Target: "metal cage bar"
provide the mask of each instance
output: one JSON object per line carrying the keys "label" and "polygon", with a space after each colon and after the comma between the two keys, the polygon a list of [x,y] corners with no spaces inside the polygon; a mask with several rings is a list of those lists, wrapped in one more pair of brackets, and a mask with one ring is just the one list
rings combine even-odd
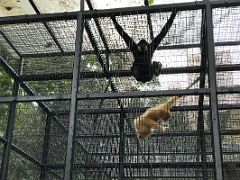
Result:
{"label": "metal cage bar", "polygon": [[215,56],[214,43],[213,30],[212,9],[210,4],[210,0],[205,0],[206,6],[206,33],[207,49],[206,56],[207,54],[208,64],[209,85],[210,89],[210,100],[211,112],[210,110],[212,124],[212,128],[213,136],[212,134],[213,141],[213,145],[212,143],[214,154],[214,159],[215,175],[215,179],[217,180],[221,180],[223,179],[222,158],[221,141],[219,120],[218,111],[217,89],[216,81],[216,77]]}
{"label": "metal cage bar", "polygon": [[83,27],[84,21],[83,17],[84,5],[84,0],[81,0],[80,7],[80,11],[78,15],[77,23],[76,40],[75,45],[76,43],[75,50],[75,55],[73,71],[72,89],[71,98],[70,114],[69,121],[67,150],[66,159],[66,163],[64,173],[64,180],[68,180],[72,179],[72,168],[74,153],[74,144],[76,124],[77,112],[76,114],[77,108],[77,95],[79,83],[79,77],[80,65],[82,48],[83,36]]}
{"label": "metal cage bar", "polygon": [[[8,118],[8,120],[6,132],[6,137],[7,143],[4,144],[2,164],[1,167],[1,175],[0,175],[2,180],[6,180],[8,177],[8,171],[10,159],[10,156],[12,148],[13,138],[13,134],[15,122],[17,110],[17,102],[11,102],[10,107]],[[12,96],[16,96],[18,95],[19,87],[19,80],[18,82],[15,78],[12,92]],[[19,66],[18,71],[20,74],[23,64],[22,58],[21,57],[19,61]]]}
{"label": "metal cage bar", "polygon": [[[113,15],[114,14],[116,16],[121,15],[140,14],[144,14],[147,12],[151,13],[160,12],[164,12],[171,11],[172,8],[176,8],[179,11],[191,10],[202,9],[204,8],[205,2],[201,1],[197,1],[195,2],[188,3],[168,4],[161,5],[147,6],[131,7],[125,8],[121,8],[105,10],[91,11],[84,11],[83,13],[83,17],[87,19],[88,18],[108,17]],[[25,15],[9,17],[1,17],[0,20],[0,25],[9,24],[25,23],[36,22],[48,21],[61,20],[68,20],[77,19],[78,13],[79,12],[67,12],[65,13],[46,14],[44,15]],[[237,0],[228,0],[227,2],[223,0],[218,0],[220,1],[211,1],[209,5],[213,8],[217,8],[229,6],[239,6],[240,2]]]}

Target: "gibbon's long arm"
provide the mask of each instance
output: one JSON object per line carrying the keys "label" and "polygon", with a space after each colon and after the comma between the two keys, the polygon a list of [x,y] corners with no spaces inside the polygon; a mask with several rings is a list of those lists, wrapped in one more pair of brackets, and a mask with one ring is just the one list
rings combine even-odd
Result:
{"label": "gibbon's long arm", "polygon": [[154,52],[162,40],[164,38],[171,27],[176,16],[177,12],[178,11],[173,11],[170,17],[164,26],[161,31],[153,40],[151,44],[152,52]]}
{"label": "gibbon's long arm", "polygon": [[117,21],[115,17],[112,17],[112,20],[116,29],[121,36],[124,40],[127,45],[131,51],[135,51],[137,49],[137,45],[132,39],[123,29]]}
{"label": "gibbon's long arm", "polygon": [[144,4],[145,6],[149,6],[148,0],[144,0]]}
{"label": "gibbon's long arm", "polygon": [[171,116],[170,109],[176,102],[180,97],[181,96],[174,96],[168,100],[164,103],[154,107],[148,109],[140,116],[134,119],[134,126],[138,137],[145,138],[149,137],[151,134],[151,129],[158,129],[162,131],[166,130],[165,129],[162,125],[157,122],[159,121],[161,117],[164,120],[166,120],[170,118]]}

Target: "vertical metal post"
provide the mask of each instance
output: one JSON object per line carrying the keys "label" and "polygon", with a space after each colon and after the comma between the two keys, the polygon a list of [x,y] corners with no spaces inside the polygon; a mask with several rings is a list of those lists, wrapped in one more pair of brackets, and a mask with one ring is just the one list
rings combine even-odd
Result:
{"label": "vertical metal post", "polygon": [[[203,180],[207,180],[208,178],[207,168],[206,161],[206,148],[204,124],[204,117],[203,108],[204,96],[202,93],[200,96],[199,94],[198,106],[199,108],[198,113],[198,117],[197,130],[199,133],[199,135],[197,139],[197,152],[201,151],[202,171],[203,176]],[[206,33],[206,22],[205,17],[206,19],[205,10],[204,8],[202,11],[202,18],[201,37],[201,67],[200,78],[201,76],[200,83],[200,88],[204,88],[205,86],[205,79],[206,72],[207,60],[205,52],[207,51],[207,47],[206,38],[207,38]],[[200,176],[200,173],[197,169],[197,175]],[[199,158],[196,159],[199,160]]]}
{"label": "vertical metal post", "polygon": [[[15,102],[11,102],[9,111],[8,120],[6,134],[6,139],[7,141],[5,145],[4,146],[3,153],[2,158],[3,156],[1,167],[1,172],[0,179],[2,180],[6,180],[8,175],[8,169],[10,160],[10,156],[12,148],[13,136],[14,127],[16,116],[16,109],[17,103]],[[18,94],[19,86],[19,82],[18,80],[14,80],[13,88],[12,92],[12,96],[17,96]],[[19,70],[20,75],[22,71],[23,59],[24,58],[20,57]]]}
{"label": "vertical metal post", "polygon": [[124,169],[123,165],[124,161],[125,143],[124,138],[124,113],[121,112],[120,115],[119,129],[120,133],[119,151],[119,169],[118,178],[119,180],[123,180],[124,178]]}
{"label": "vertical metal post", "polygon": [[[150,13],[147,12],[147,19],[150,32],[150,37],[152,41],[154,39],[153,32],[152,24],[151,17]],[[149,4],[148,0],[144,0],[144,4],[145,6],[149,6]]]}
{"label": "vertical metal post", "polygon": [[43,146],[42,159],[42,164],[43,166],[41,167],[40,180],[44,180],[46,176],[46,170],[47,158],[49,146],[49,136],[50,132],[51,120],[51,116],[50,118],[49,114],[47,114],[47,118],[45,128],[44,142]]}
{"label": "vertical metal post", "polygon": [[71,96],[70,117],[69,122],[68,135],[67,152],[65,165],[64,180],[71,180],[72,178],[72,169],[74,148],[75,130],[75,123],[77,116],[77,95],[79,83],[80,64],[82,52],[83,34],[84,19],[83,18],[84,4],[84,0],[81,0],[80,7],[80,11],[78,15],[77,22],[76,38],[75,43],[75,55],[73,71],[72,89]]}
{"label": "vertical metal post", "polygon": [[217,88],[216,79],[215,55],[214,43],[213,32],[213,28],[212,11],[211,7],[210,0],[205,0],[206,10],[206,24],[207,40],[206,38],[207,44],[207,48],[208,68],[209,81],[210,93],[211,118],[212,128],[212,135],[213,145],[212,143],[214,155],[215,175],[215,179],[217,180],[221,180],[223,179],[222,166],[222,153],[221,144],[220,129],[218,113],[218,105],[216,89]]}

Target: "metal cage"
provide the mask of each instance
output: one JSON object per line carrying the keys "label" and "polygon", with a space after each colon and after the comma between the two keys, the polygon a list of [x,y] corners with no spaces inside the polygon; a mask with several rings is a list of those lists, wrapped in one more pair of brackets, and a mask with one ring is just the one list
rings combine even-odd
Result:
{"label": "metal cage", "polygon": [[[41,14],[36,6],[32,5],[38,15],[6,17],[0,18],[0,78],[4,77],[9,80],[0,81],[0,94],[0,115],[1,125],[0,129],[1,179],[11,179],[13,174],[19,171],[19,179],[54,179],[74,180],[87,179],[91,180],[136,179],[230,179],[240,179],[240,77],[240,4],[239,0],[219,1],[201,1],[189,3],[133,7],[102,10],[95,10],[90,0],[82,1],[80,12]],[[138,83],[131,75],[130,68],[133,58],[126,45],[115,29],[110,16],[117,16],[119,22],[136,42],[144,37],[149,41],[156,36],[173,10],[177,9],[178,13],[173,25],[155,53],[153,60],[162,62],[163,68],[160,76],[145,84]],[[149,139],[138,139],[133,126],[133,119],[150,107],[162,102],[174,94],[183,96],[172,109],[172,115],[166,132],[154,132]],[[185,89],[199,76],[201,81],[189,89]]]}

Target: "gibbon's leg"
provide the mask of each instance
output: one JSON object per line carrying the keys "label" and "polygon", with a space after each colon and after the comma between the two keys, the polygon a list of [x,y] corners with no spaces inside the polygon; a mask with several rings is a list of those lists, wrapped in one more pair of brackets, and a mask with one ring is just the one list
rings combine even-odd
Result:
{"label": "gibbon's leg", "polygon": [[145,125],[151,128],[152,129],[157,129],[161,131],[165,131],[165,128],[160,124],[154,120],[149,118],[144,118],[144,125]]}
{"label": "gibbon's leg", "polygon": [[150,136],[152,132],[151,133],[151,129],[158,129],[161,131],[165,131],[166,129],[164,126],[158,123],[158,120],[161,118],[165,120],[169,119],[171,116],[170,111],[169,111],[173,104],[175,104],[178,98],[179,100],[180,96],[173,96],[173,97],[166,101],[165,103],[161,104],[158,106],[147,109],[142,115],[134,119],[134,124],[135,130],[139,138],[140,137],[145,138]]}
{"label": "gibbon's leg", "polygon": [[135,126],[135,130],[138,137],[141,138],[146,138],[150,136],[151,134],[151,128],[142,124],[143,125],[137,124]]}
{"label": "gibbon's leg", "polygon": [[162,66],[163,65],[159,62],[153,61],[151,66],[152,66],[151,70],[152,70],[154,75],[157,76],[159,76],[161,72]]}
{"label": "gibbon's leg", "polygon": [[137,134],[138,137],[142,138],[146,138],[150,136],[152,132],[151,130],[153,129],[157,129],[161,131],[165,131],[166,129],[165,127],[153,120],[149,118],[139,117],[134,120],[134,122],[135,130]]}
{"label": "gibbon's leg", "polygon": [[174,104],[176,103],[177,99],[181,98],[178,96],[174,96],[168,100],[164,103],[154,107],[150,108],[145,111],[145,113],[143,113],[142,117],[147,117],[152,119],[156,121],[157,121],[161,118],[163,118],[165,120],[169,119],[171,115],[169,109],[170,111],[170,109],[173,105]]}
{"label": "gibbon's leg", "polygon": [[170,17],[167,22],[164,26],[161,31],[153,40],[151,44],[152,49],[152,53],[154,52],[162,40],[166,35],[172,25],[174,20],[177,13],[177,11],[173,11]]}
{"label": "gibbon's leg", "polygon": [[116,29],[121,37],[122,37],[127,45],[131,51],[133,51],[137,49],[137,45],[136,44],[133,40],[123,29],[117,21],[115,17],[112,17],[112,20]]}

